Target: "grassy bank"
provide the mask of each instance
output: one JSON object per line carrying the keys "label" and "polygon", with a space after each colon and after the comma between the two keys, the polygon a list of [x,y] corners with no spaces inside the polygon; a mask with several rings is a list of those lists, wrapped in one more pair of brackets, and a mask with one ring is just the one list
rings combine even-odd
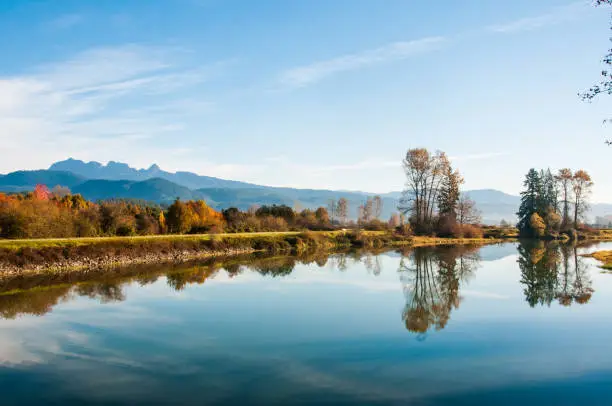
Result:
{"label": "grassy bank", "polygon": [[316,249],[330,250],[344,248],[375,248],[399,246],[419,246],[492,243],[501,240],[490,238],[473,238],[469,239],[418,237],[404,237],[384,231],[353,231],[309,232],[284,232],[229,234],[177,235],[134,237],[84,238],[23,240],[0,240],[0,275],[11,275],[23,273],[85,271],[111,266],[160,262],[183,262],[188,260],[216,256],[225,256],[257,252],[276,253],[298,253]]}
{"label": "grassy bank", "polygon": [[612,270],[612,251],[600,251],[587,255],[590,257],[594,258],[603,263],[601,267],[608,270]]}

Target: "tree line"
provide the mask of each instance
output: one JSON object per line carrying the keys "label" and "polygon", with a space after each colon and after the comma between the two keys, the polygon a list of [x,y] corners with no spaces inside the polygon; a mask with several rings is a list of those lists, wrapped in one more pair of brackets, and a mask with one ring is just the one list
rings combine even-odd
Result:
{"label": "tree line", "polygon": [[382,200],[378,197],[368,198],[363,205],[365,213],[356,222],[349,219],[349,201],[344,198],[331,202],[327,208],[297,210],[286,205],[254,206],[245,211],[233,207],[218,212],[203,201],[182,201],[178,199],[167,207],[141,201],[115,200],[96,202],[89,201],[65,188],[59,187],[49,190],[46,186],[38,185],[33,192],[14,194],[0,194],[0,238],[40,238],[118,236],[234,232],[289,231],[296,230],[332,230],[340,228],[388,229],[399,226],[395,215],[388,223],[381,220]]}
{"label": "tree line", "polygon": [[538,170],[531,168],[524,178],[524,189],[521,193],[521,204],[517,215],[519,219],[517,226],[522,237],[541,237],[556,238],[565,233],[572,239],[576,238],[576,231],[582,227],[581,223],[589,207],[589,196],[594,183],[588,173],[582,169],[574,172],[568,168],[560,169],[555,175],[549,170]]}

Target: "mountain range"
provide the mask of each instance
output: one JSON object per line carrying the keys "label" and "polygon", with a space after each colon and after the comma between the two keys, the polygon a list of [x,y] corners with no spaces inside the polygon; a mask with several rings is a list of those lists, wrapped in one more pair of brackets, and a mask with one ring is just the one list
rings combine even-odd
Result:
{"label": "mountain range", "polygon": [[[124,163],[110,162],[106,165],[96,162],[84,162],[73,158],[52,164],[47,170],[19,171],[0,176],[0,192],[19,192],[33,189],[38,184],[44,184],[51,188],[57,185],[68,187],[73,193],[80,193],[87,199],[96,201],[117,198],[144,200],[161,204],[168,204],[178,197],[182,200],[203,199],[216,209],[221,209],[233,206],[245,210],[254,205],[286,204],[293,207],[314,208],[327,205],[330,200],[337,200],[343,197],[348,200],[351,210],[351,217],[356,217],[357,207],[374,194],[363,192],[358,192],[272,187],[200,175],[189,172],[167,172],[154,165],[146,169],[135,169]],[[520,203],[520,198],[494,189],[483,189],[464,192],[477,203],[477,207],[482,213],[484,223],[498,223],[503,219],[511,222],[515,220],[515,214]],[[387,218],[396,211],[401,192],[382,193],[383,207],[382,217]],[[612,213],[612,204],[594,204],[591,208],[591,217],[604,217]]]}

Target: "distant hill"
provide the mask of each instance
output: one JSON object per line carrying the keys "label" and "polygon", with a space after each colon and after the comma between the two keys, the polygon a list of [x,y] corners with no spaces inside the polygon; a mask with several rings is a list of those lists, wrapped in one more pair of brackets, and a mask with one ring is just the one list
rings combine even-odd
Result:
{"label": "distant hill", "polygon": [[[86,163],[78,160],[69,159],[53,164],[49,170],[20,171],[0,176],[0,191],[13,192],[32,190],[36,184],[44,184],[51,188],[57,185],[69,187],[74,193],[79,193],[88,199],[96,201],[116,198],[137,199],[163,204],[171,203],[177,197],[183,200],[204,199],[213,207],[222,209],[234,206],[244,210],[253,205],[285,204],[292,207],[311,208],[327,206],[330,200],[338,200],[343,197],[349,201],[351,219],[357,216],[357,207],[374,194],[361,192],[286,188],[282,187],[271,187],[209,177],[187,172],[172,173],[161,170],[156,164],[147,169],[135,169],[124,163],[112,162],[105,165],[95,162]],[[476,202],[478,209],[482,212],[483,222],[489,224],[497,224],[503,219],[511,223],[516,221],[516,212],[520,203],[520,197],[508,194],[493,189],[470,190],[465,193]],[[387,219],[396,209],[402,193],[395,191],[381,195],[383,202],[382,218]],[[612,214],[612,204],[592,204],[590,215],[592,220]]]}
{"label": "distant hill", "polygon": [[466,195],[477,203],[477,207],[482,213],[483,222],[487,224],[496,224],[503,220],[512,224],[517,221],[516,213],[520,204],[520,197],[512,195],[493,189],[481,189],[479,190],[473,190],[465,192]]}
{"label": "distant hill", "polygon": [[155,164],[147,169],[135,169],[126,164],[112,161],[106,165],[96,162],[86,162],[70,158],[70,159],[52,164],[48,171],[55,171],[70,172],[83,178],[90,179],[119,180],[140,181],[157,178],[166,180],[191,189],[208,188],[233,188],[258,187],[260,186],[242,182],[220,179],[218,178],[198,175],[190,172],[180,172],[174,173],[163,171]]}
{"label": "distant hill", "polygon": [[135,199],[159,203],[169,203],[178,197],[182,200],[191,200],[204,197],[185,187],[160,178],[156,178],[138,182],[123,180],[89,180],[71,189],[75,193],[83,195],[86,199],[95,201],[113,199]]}
{"label": "distant hill", "polygon": [[[260,205],[283,204],[293,207],[311,208],[326,207],[330,201],[337,201],[341,198],[348,199],[351,218],[355,218],[357,214],[357,208],[371,195],[358,192],[344,192],[324,190],[298,189],[266,187],[239,189],[226,189],[218,188],[197,190],[198,195],[202,196],[214,207],[219,208],[236,207],[245,210],[254,205]],[[383,208],[381,217],[386,219],[390,217],[392,213],[397,211],[397,200],[383,197]]]}
{"label": "distant hill", "polygon": [[34,170],[36,171],[19,171],[4,175],[0,175],[0,190],[7,192],[17,192],[34,189],[37,184],[45,184],[51,188],[57,185],[61,185],[71,188],[84,182],[85,178],[74,174],[70,172],[58,171]]}

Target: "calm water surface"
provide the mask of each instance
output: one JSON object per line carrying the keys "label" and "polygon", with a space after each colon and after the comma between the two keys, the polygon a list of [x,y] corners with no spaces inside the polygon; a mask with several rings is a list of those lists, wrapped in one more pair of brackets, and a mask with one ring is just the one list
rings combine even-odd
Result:
{"label": "calm water surface", "polygon": [[157,404],[284,405],[297,404],[408,405],[611,405],[612,397],[612,275],[602,273],[593,260],[575,255],[597,249],[612,249],[610,243],[591,248],[506,244],[479,249],[462,247],[423,249],[402,253],[315,255],[299,258],[269,258],[221,265],[142,270],[94,281],[26,280],[6,282],[0,297],[0,387],[3,405],[81,404],[153,405]]}

